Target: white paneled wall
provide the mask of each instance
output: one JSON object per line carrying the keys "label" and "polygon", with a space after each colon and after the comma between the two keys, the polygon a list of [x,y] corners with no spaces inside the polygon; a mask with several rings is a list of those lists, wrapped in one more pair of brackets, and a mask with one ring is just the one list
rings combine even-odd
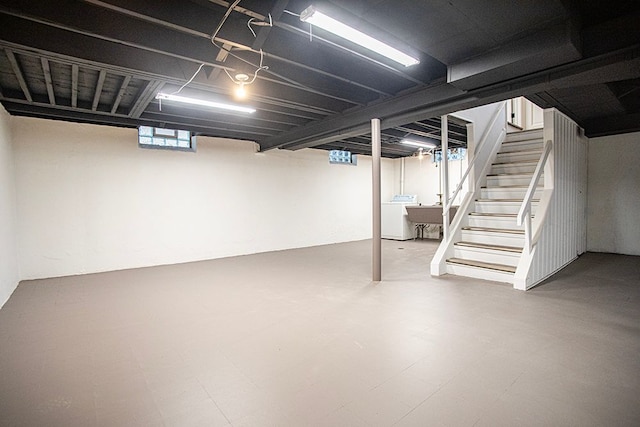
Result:
{"label": "white paneled wall", "polygon": [[13,147],[10,128],[10,118],[2,106],[0,106],[0,308],[4,304],[16,287],[19,279],[16,251],[16,201],[14,175],[14,162]]}
{"label": "white paneled wall", "polygon": [[[550,109],[545,111],[544,141],[552,139],[554,143],[553,163],[554,189],[547,218],[541,236],[533,254],[533,260],[527,275],[527,288],[537,284],[569,263],[586,250],[586,239],[587,227],[586,220],[587,186],[587,155],[588,151],[587,140],[582,134],[580,129],[574,122],[558,111]],[[545,180],[547,174],[545,169]]]}
{"label": "white paneled wall", "polygon": [[[137,147],[137,130],[14,117],[18,211],[18,250],[23,279],[59,276],[192,261],[371,238],[371,157],[359,156],[357,166],[329,165],[327,151],[315,150],[256,152],[256,143],[199,137],[197,153],[141,149]],[[383,201],[392,196],[393,161],[383,159]]]}

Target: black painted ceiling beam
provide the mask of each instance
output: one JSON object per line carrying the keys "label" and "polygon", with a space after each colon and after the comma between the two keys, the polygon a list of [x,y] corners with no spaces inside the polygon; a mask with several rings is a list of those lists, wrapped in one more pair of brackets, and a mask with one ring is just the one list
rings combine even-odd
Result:
{"label": "black painted ceiling beam", "polygon": [[479,88],[577,60],[582,57],[580,46],[580,37],[577,29],[570,20],[537,31],[533,34],[527,37],[519,39],[462,62],[449,65],[447,73],[447,82],[464,90]]}
{"label": "black painted ceiling beam", "polygon": [[[40,24],[72,33],[78,36],[85,36],[133,48],[135,53],[142,50],[197,64],[203,63],[212,67],[222,67],[214,60],[214,55],[217,51],[208,38],[174,32],[169,40],[164,29],[150,23],[111,11],[98,8],[92,5],[80,4],[74,7],[74,14],[62,9],[56,4],[47,2],[45,7],[37,9],[38,16],[24,2],[3,0],[0,3],[0,12],[4,13],[3,20],[12,17]],[[317,98],[313,103],[329,109],[343,110],[359,103],[343,100],[337,103],[332,99],[332,94],[319,88],[314,88],[307,85],[299,84],[293,89],[291,83],[277,79],[268,79],[273,85],[267,90],[280,93],[284,97],[288,91],[307,92],[311,98]],[[25,45],[41,43],[42,32],[28,32],[29,38],[34,40],[28,41]],[[24,21],[18,25],[17,31],[23,32]],[[71,43],[82,45],[79,39],[74,39]],[[244,49],[251,49],[243,44],[237,44]],[[257,64],[260,60],[254,59],[252,63]],[[262,76],[258,74],[258,79],[263,80]],[[161,62],[166,62],[168,58],[164,58]],[[112,22],[118,22],[117,26]]]}
{"label": "black painted ceiling beam", "polygon": [[[84,110],[78,111],[68,107],[57,105],[53,107],[45,103],[20,103],[9,100],[2,99],[4,106],[12,115],[45,118],[56,120],[61,120],[132,128],[136,128],[141,125],[156,126],[163,124],[143,117],[139,119],[133,119],[126,116],[109,114],[98,111]],[[255,133],[246,131],[242,129],[230,129],[219,126],[192,125],[189,130],[195,133],[224,138],[253,140],[260,135]]]}
{"label": "black painted ceiling beam", "polygon": [[640,132],[640,112],[635,113],[615,116],[601,117],[594,119],[587,120],[581,123],[585,131],[585,135],[590,138],[595,137],[607,136],[621,133]]}
{"label": "black painted ceiling beam", "polygon": [[[322,64],[312,64],[304,58],[291,58],[295,51],[279,40],[265,46],[255,40],[247,26],[248,18],[240,18],[231,14],[219,33],[219,44],[227,43],[243,51],[253,51],[253,57],[249,61],[258,65],[258,51],[263,48],[267,57],[279,61],[284,61],[295,68],[295,75],[277,73],[277,75],[297,81],[303,86],[312,87],[314,79],[304,74],[319,74],[332,80],[332,84],[348,82],[353,84],[335,92],[343,94],[353,92],[356,87],[365,94],[352,93],[357,104],[357,98],[361,96],[370,97],[379,91],[376,87],[380,82],[370,80],[366,83],[357,83],[362,74],[353,69],[349,71],[347,78],[322,68]],[[160,26],[185,36],[192,36],[202,39],[206,50],[216,49],[210,42],[210,34],[212,23],[217,23],[221,15],[213,19],[195,5],[175,0],[163,1],[162,7],[158,7],[157,3],[140,0],[109,0],[108,2],[95,0],[83,0],[87,2],[121,14],[129,18],[146,19],[150,29]],[[279,18],[287,2],[281,2],[272,10]],[[271,67],[266,73],[276,73],[276,67]],[[168,11],[182,10],[181,16]],[[187,46],[175,40],[172,44],[179,46]],[[265,32],[273,29],[270,27],[261,27]],[[149,42],[144,40],[143,45],[149,46]],[[163,46],[158,45],[157,49],[167,49]],[[260,41],[266,40],[266,36],[261,36]],[[267,18],[262,22],[269,22]],[[132,38],[127,36],[127,41]],[[189,50],[193,49],[189,44]]]}
{"label": "black painted ceiling beam", "polygon": [[356,109],[349,113],[329,118],[260,142],[262,151],[276,148],[299,149],[323,144],[368,132],[371,118],[381,118],[381,124],[384,129],[454,112],[463,109],[520,96],[524,96],[561,87],[577,87],[582,85],[581,81],[572,77],[586,71],[599,75],[602,82],[615,78],[602,71],[615,64],[624,68],[626,60],[635,63],[640,54],[640,46],[633,46],[617,52],[608,53],[595,58],[584,59],[550,69],[518,77],[476,90],[464,91],[446,83],[424,87],[407,95],[401,96],[367,107]]}
{"label": "black painted ceiling beam", "polygon": [[[80,35],[26,20],[8,17],[0,13],[0,44],[16,51],[47,56],[63,63],[78,64],[99,69],[105,69],[121,75],[129,74],[135,77],[149,79],[162,79],[179,87],[197,70],[198,65],[192,62],[169,58],[163,55]],[[314,95],[307,95],[310,104],[302,105],[296,100],[300,97],[287,90],[263,87],[258,94],[255,89],[251,96],[253,100],[266,105],[270,105],[269,109],[296,116],[321,117],[335,111],[318,109],[314,104],[317,100]],[[203,74],[198,74],[189,87],[221,94],[228,93],[228,89],[215,87]],[[39,34],[34,38],[30,34]]]}

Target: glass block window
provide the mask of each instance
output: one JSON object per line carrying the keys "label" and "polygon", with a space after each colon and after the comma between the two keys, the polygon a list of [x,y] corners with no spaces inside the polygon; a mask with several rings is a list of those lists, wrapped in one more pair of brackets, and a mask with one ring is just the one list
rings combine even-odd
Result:
{"label": "glass block window", "polygon": [[[448,151],[448,160],[451,161],[463,160],[466,156],[466,148],[449,148]],[[433,152],[432,158],[433,162],[442,162],[442,150],[437,150]]]}
{"label": "glass block window", "polygon": [[139,126],[139,137],[138,141],[141,148],[167,149],[185,151],[196,151],[196,137],[191,135],[191,132],[184,130],[178,130],[145,126]]}
{"label": "glass block window", "polygon": [[357,165],[357,156],[353,154],[349,151],[337,150],[330,150],[329,153],[329,164],[338,164]]}

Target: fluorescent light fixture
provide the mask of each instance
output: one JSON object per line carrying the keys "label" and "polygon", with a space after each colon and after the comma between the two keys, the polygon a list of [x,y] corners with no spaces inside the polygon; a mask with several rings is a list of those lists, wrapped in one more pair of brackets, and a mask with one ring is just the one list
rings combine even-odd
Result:
{"label": "fluorescent light fixture", "polygon": [[256,111],[254,108],[216,102],[181,96],[169,94],[162,93],[158,93],[155,98],[159,100],[163,100],[179,102],[215,108],[222,109],[239,112],[248,113],[253,113]]}
{"label": "fluorescent light fixture", "polygon": [[310,6],[302,12],[300,16],[301,21],[306,22],[330,32],[336,35],[384,56],[397,62],[407,67],[412,65],[419,64],[419,60],[404,53],[395,48],[390,46],[328,16],[319,11],[314,6]]}
{"label": "fluorescent light fixture", "polygon": [[435,143],[418,141],[409,139],[404,139],[400,141],[402,144],[420,148],[429,149],[435,148],[437,146]]}

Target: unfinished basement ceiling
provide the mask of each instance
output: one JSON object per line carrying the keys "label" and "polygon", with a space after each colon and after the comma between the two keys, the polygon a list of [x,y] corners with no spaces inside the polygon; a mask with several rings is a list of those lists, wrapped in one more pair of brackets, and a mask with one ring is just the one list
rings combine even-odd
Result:
{"label": "unfinished basement ceiling", "polygon": [[[403,157],[415,150],[398,143],[405,135],[439,139],[441,114],[518,96],[526,96],[542,107],[556,107],[583,126],[588,137],[640,130],[640,5],[638,1],[588,2],[565,0],[530,0],[514,2],[464,0],[432,1],[364,0],[323,2],[348,22],[384,40],[399,40],[401,47],[418,55],[421,63],[406,68],[316,28],[309,36],[309,26],[295,16],[309,6],[310,0],[242,0],[231,12],[215,39],[218,49],[209,39],[231,5],[224,0],[85,0],[46,2],[0,0],[0,100],[10,114],[129,127],[141,125],[189,129],[196,134],[257,141],[262,150],[303,148],[344,149],[359,153],[370,153],[369,119],[382,118],[384,157]],[[230,77],[243,72],[252,77],[260,63],[260,50],[267,69],[259,71],[245,102],[258,110],[249,116],[156,101],[157,92],[175,93],[204,63],[204,67],[180,94],[215,100],[231,100],[235,84]],[[464,145],[467,137],[464,124],[451,123],[449,137],[454,145]]]}

